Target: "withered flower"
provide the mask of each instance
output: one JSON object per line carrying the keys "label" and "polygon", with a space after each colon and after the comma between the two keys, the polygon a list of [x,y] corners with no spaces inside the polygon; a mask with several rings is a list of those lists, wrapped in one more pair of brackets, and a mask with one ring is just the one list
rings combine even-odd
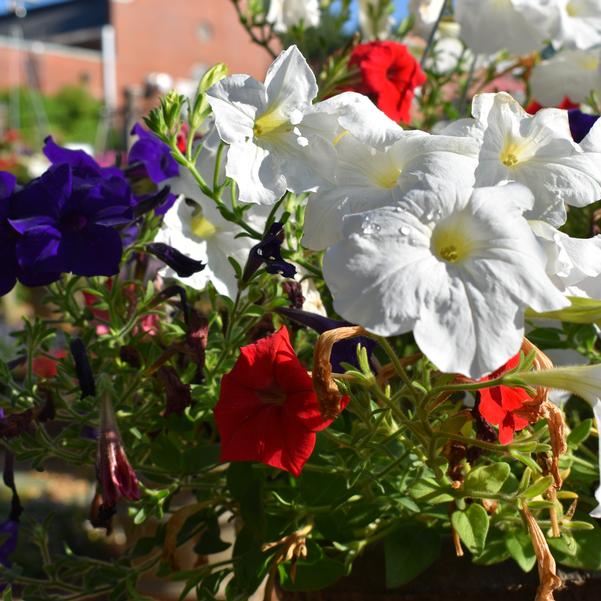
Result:
{"label": "withered flower", "polygon": [[118,429],[114,412],[109,396],[104,394],[102,401],[100,429],[98,438],[97,457],[97,477],[102,489],[103,504],[109,508],[114,507],[120,497],[135,501],[140,499],[140,490],[136,475],[127,458]]}
{"label": "withered flower", "polygon": [[166,395],[166,406],[164,414],[165,417],[174,413],[182,415],[186,407],[190,406],[193,401],[191,395],[191,390],[189,385],[182,382],[175,369],[171,366],[164,365],[157,371],[157,376],[164,388]]}

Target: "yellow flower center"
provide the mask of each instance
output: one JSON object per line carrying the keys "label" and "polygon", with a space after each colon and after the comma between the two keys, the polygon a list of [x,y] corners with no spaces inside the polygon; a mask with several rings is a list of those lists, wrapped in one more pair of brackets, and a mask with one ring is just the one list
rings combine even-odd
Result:
{"label": "yellow flower center", "polygon": [[524,161],[524,153],[526,149],[526,144],[521,145],[512,141],[510,142],[506,142],[499,156],[501,163],[508,168],[512,168]]}
{"label": "yellow flower center", "polygon": [[271,134],[276,133],[290,131],[293,129],[293,125],[279,114],[277,110],[273,109],[265,112],[255,120],[254,128],[253,129],[255,137],[265,137]]}
{"label": "yellow flower center", "polygon": [[193,234],[201,238],[208,238],[216,233],[217,229],[201,212],[197,214],[192,216],[191,221],[191,229]]}
{"label": "yellow flower center", "polygon": [[451,263],[456,263],[459,259],[459,254],[455,246],[451,245],[440,249],[440,257],[444,260]]}
{"label": "yellow flower center", "polygon": [[450,221],[443,221],[437,224],[433,231],[431,241],[431,249],[435,256],[449,264],[456,264],[461,262],[468,258],[474,249],[474,244],[466,235],[469,225],[459,214]]}
{"label": "yellow flower center", "polygon": [[593,55],[588,55],[590,56],[582,57],[580,64],[584,70],[592,71],[596,71],[599,66],[599,61],[598,57]]}
{"label": "yellow flower center", "polygon": [[571,1],[567,3],[566,7],[566,11],[569,16],[574,17],[578,16],[579,12],[574,2]]}
{"label": "yellow flower center", "polygon": [[400,170],[395,168],[392,165],[389,169],[385,170],[375,175],[374,182],[377,186],[388,189],[394,188],[397,184],[398,179],[400,174]]}

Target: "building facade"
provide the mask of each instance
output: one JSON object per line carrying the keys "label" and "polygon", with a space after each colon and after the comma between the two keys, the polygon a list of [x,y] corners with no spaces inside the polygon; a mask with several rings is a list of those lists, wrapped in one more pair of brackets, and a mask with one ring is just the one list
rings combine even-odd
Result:
{"label": "building facade", "polygon": [[205,70],[219,60],[228,64],[232,72],[244,72],[261,78],[271,59],[265,50],[253,44],[239,22],[231,0],[68,0],[59,4],[35,8],[22,17],[12,14],[0,17],[0,89],[21,86],[31,87],[43,93],[53,93],[65,85],[83,83],[95,97],[105,100],[109,108],[121,109],[132,94],[143,96],[147,87],[178,87],[184,91],[191,89]]}

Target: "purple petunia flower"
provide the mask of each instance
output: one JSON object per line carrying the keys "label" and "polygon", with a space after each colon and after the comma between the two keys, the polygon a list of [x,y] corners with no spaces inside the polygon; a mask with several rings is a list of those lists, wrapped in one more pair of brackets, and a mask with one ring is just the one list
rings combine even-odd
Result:
{"label": "purple petunia flower", "polygon": [[83,173],[89,173],[89,165],[74,167],[69,164],[60,164],[53,167],[12,196],[8,214],[10,224],[21,236],[16,243],[16,255],[20,272],[19,279],[28,286],[44,285],[57,280],[61,273],[68,272],[84,276],[115,275],[118,271],[123,248],[121,238],[114,226],[127,224],[133,219],[129,188],[126,182],[117,177],[83,177]]}
{"label": "purple petunia flower", "polygon": [[[352,338],[341,340],[335,343],[332,349],[330,360],[334,372],[343,373],[344,369],[341,364],[347,363],[359,369],[357,357],[357,345],[365,347],[370,358],[377,344],[375,340],[364,336],[358,336]],[[291,320],[298,323],[309,327],[320,334],[326,331],[341,327],[352,326],[350,322],[332,319],[316,313],[313,313],[294,308],[280,307],[276,311]]]}
{"label": "purple petunia flower", "polygon": [[[152,133],[144,129],[138,122],[131,130],[131,135],[137,135],[138,139],[131,148],[128,155],[128,175],[134,180],[148,178],[152,183],[157,184],[179,175],[178,163],[174,159],[168,146]],[[175,194],[169,193],[161,204],[155,208],[155,214],[160,215],[165,214],[174,203],[177,198]],[[150,195],[141,195],[138,200],[142,203]]]}
{"label": "purple petunia flower", "polygon": [[51,136],[45,138],[43,152],[52,165],[66,164],[71,166],[74,178],[78,178],[82,180],[89,180],[92,178],[100,178],[109,181],[115,178],[122,181],[127,186],[127,182],[123,173],[118,167],[102,167],[97,163],[95,159],[82,150],[75,150],[62,147],[56,144]]}
{"label": "purple petunia flower", "polygon": [[18,268],[16,256],[16,247],[18,235],[7,220],[10,203],[10,197],[14,190],[16,183],[16,178],[12,174],[4,172],[0,172],[0,254],[2,257],[3,267],[0,273],[0,296],[6,294],[13,288],[16,283],[18,272]]}
{"label": "purple petunia flower", "polygon": [[576,143],[580,143],[586,136],[599,117],[599,115],[592,115],[584,113],[577,109],[570,109],[568,112],[570,130],[573,138]]}
{"label": "purple petunia flower", "polygon": [[289,278],[293,278],[296,273],[296,269],[294,265],[284,260],[281,254],[281,247],[284,237],[283,223],[279,222],[274,222],[263,236],[262,240],[250,249],[249,256],[245,266],[242,281],[248,282],[252,276],[260,267],[264,263],[266,267],[266,271],[271,274],[280,274],[284,277]]}
{"label": "purple petunia flower", "polygon": [[12,564],[10,556],[14,553],[18,542],[19,526],[19,522],[9,518],[0,525],[0,538],[2,541],[0,544],[0,564],[6,567],[10,568]]}
{"label": "purple petunia flower", "polygon": [[[11,506],[9,516],[0,526],[0,564],[6,567],[11,567],[12,562],[10,557],[15,550],[18,542],[19,526],[19,519],[22,512],[22,508],[19,496],[15,485],[14,476],[14,455],[9,451],[5,451],[3,475],[3,482],[12,491]],[[3,582],[0,586],[0,591],[3,590]]]}
{"label": "purple petunia flower", "polygon": [[139,138],[132,146],[129,152],[128,159],[129,164],[141,163],[145,167],[146,173],[149,179],[156,184],[160,183],[169,178],[176,177],[179,173],[179,169],[178,164],[172,156],[168,146],[152,133],[146,130],[137,122],[131,130],[131,135],[135,135]]}

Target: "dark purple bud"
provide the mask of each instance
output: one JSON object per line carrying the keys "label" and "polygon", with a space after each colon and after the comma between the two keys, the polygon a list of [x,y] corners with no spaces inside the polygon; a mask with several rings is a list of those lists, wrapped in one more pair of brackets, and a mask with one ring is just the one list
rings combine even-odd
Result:
{"label": "dark purple bud", "polygon": [[96,392],[95,382],[92,370],[89,361],[88,355],[83,341],[79,338],[74,338],[70,344],[70,348],[75,364],[75,369],[81,392],[82,399],[88,396],[95,396]]}
{"label": "dark purple bud", "polygon": [[106,505],[113,508],[120,497],[130,500],[139,500],[141,496],[137,477],[126,456],[118,429],[112,405],[109,398],[106,394],[102,401],[102,410],[98,440],[97,455],[97,477],[102,490],[102,496]]}
{"label": "dark purple bud", "polygon": [[172,247],[164,243],[151,243],[146,246],[146,250],[158,258],[165,263],[175,271],[179,277],[189,277],[195,273],[204,269],[206,265],[199,260],[195,260],[189,257]]}
{"label": "dark purple bud", "polygon": [[[357,357],[357,344],[365,347],[370,358],[377,344],[372,338],[361,336],[351,338],[342,340],[334,344],[330,359],[333,371],[339,373],[344,371],[341,363],[347,363],[355,367],[359,368]],[[309,327],[320,334],[324,332],[332,329],[354,325],[349,322],[338,320],[334,320],[319,314],[304,311],[292,308],[278,308],[277,312],[298,323]]]}
{"label": "dark purple bud", "polygon": [[54,399],[51,391],[47,388],[40,388],[40,394],[44,395],[45,401],[42,407],[38,410],[37,417],[37,421],[43,423],[53,420],[55,417],[55,410]]}
{"label": "dark purple bud", "polygon": [[142,364],[142,360],[139,352],[134,346],[130,345],[125,345],[120,347],[120,359],[124,362],[131,366],[136,368],[140,368]]}
{"label": "dark purple bud", "polygon": [[12,491],[11,508],[9,516],[9,519],[17,523],[23,510],[21,504],[14,480],[14,455],[9,451],[5,451],[5,456],[3,474],[3,482]]}
{"label": "dark purple bud", "polygon": [[164,388],[166,395],[166,407],[164,413],[165,417],[173,413],[182,415],[186,407],[190,406],[193,401],[191,395],[191,390],[189,385],[182,382],[174,368],[170,366],[162,366],[157,372],[157,376],[159,380]]}
{"label": "dark purple bud", "polygon": [[280,222],[274,222],[270,227],[268,231],[260,242],[251,248],[247,262],[245,266],[242,281],[247,283],[257,270],[264,264],[268,273],[281,275],[288,278],[293,278],[296,273],[296,268],[292,264],[285,261],[281,254],[281,245],[284,240],[284,235],[283,224]]}
{"label": "dark purple bud", "polygon": [[584,113],[578,109],[572,109],[568,111],[570,131],[575,142],[579,143],[584,139],[600,116],[598,115],[593,115]]}

